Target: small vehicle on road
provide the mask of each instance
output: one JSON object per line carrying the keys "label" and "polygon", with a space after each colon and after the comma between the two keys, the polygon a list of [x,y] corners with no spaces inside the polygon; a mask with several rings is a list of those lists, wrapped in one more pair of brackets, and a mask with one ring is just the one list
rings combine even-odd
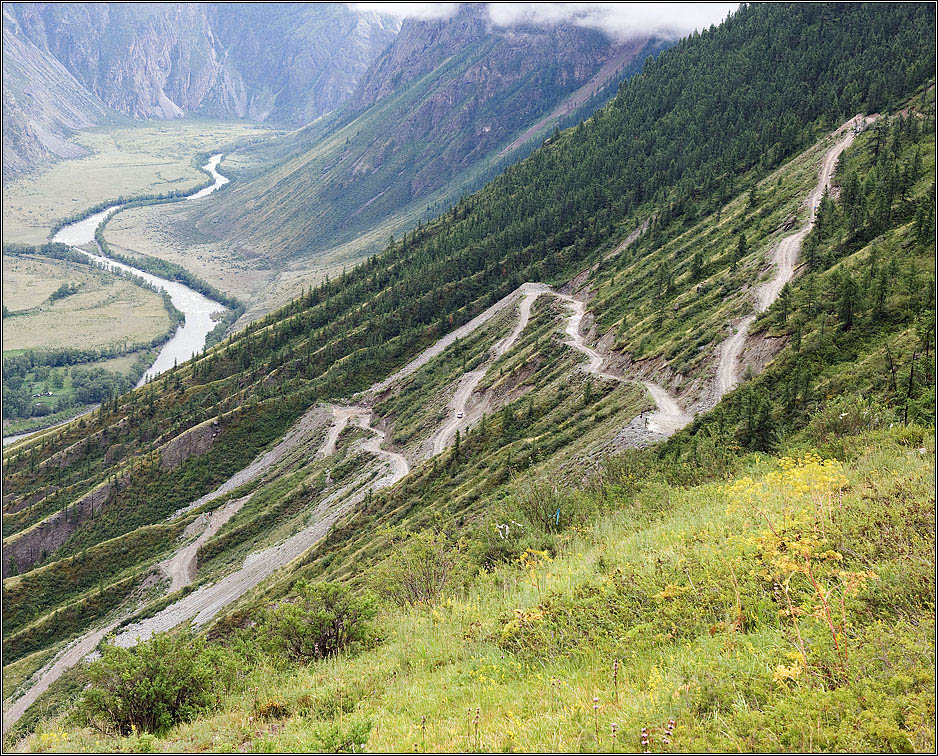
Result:
{"label": "small vehicle on road", "polygon": [[456,413],[456,418],[458,419],[462,419],[464,414],[462,411],[460,411]]}

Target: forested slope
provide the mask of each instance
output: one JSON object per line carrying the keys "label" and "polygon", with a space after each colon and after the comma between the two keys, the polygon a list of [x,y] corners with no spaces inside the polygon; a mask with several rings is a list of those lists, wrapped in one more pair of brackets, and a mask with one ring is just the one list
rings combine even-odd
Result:
{"label": "forested slope", "polygon": [[[624,87],[613,104],[508,171],[493,184],[340,279],[321,286],[193,363],[179,368],[146,389],[109,405],[92,421],[76,424],[24,452],[13,452],[5,468],[7,499],[16,510],[28,499],[36,502],[5,531],[8,536],[74,500],[102,480],[104,456],[124,500],[150,502],[128,519],[119,505],[95,525],[91,543],[164,515],[240,467],[316,399],[346,395],[387,374],[405,358],[527,280],[559,281],[613,246],[631,226],[654,214],[668,234],[678,233],[708,206],[716,210],[722,199],[712,182],[748,181],[803,144],[809,133],[860,109],[877,110],[927,72],[933,52],[927,41],[928,19],[902,16],[926,12],[917,6],[880,9],[870,6],[799,6],[793,9],[760,6],[745,10],[720,27],[679,44]],[[229,412],[214,448],[170,473],[152,464],[148,452],[193,425]],[[804,123],[796,133],[778,129],[796,104]],[[802,81],[814,81],[814,88],[841,94],[831,99],[804,96]],[[709,177],[712,197],[691,201]],[[56,450],[68,448],[69,465],[62,465]],[[778,66],[763,66],[766,55],[778,58]],[[753,103],[752,91],[770,93]]]}
{"label": "forested slope", "polygon": [[[23,664],[35,670],[41,653],[102,618],[101,603],[128,593],[148,572],[149,562],[127,558],[121,542],[212,489],[277,439],[311,405],[351,397],[527,280],[561,284],[590,267],[570,288],[591,300],[587,333],[627,370],[638,355],[675,386],[704,381],[713,365],[713,336],[752,304],[742,295],[723,309],[704,294],[696,309],[686,303],[700,282],[725,279],[751,290],[760,278],[766,253],[815,181],[827,134],[858,112],[909,109],[905,117],[885,116],[859,138],[835,176],[841,197],[826,197],[805,248],[806,267],[772,309],[756,322],[747,348],[757,369],[767,360],[761,345],[773,339],[775,363],[662,447],[622,459],[616,473],[598,471],[581,486],[622,486],[598,508],[619,506],[647,483],[650,499],[662,500],[654,480],[682,489],[761,464],[744,454],[805,442],[844,456],[842,436],[903,421],[933,426],[934,377],[924,368],[935,337],[925,326],[933,299],[934,162],[933,15],[923,6],[832,6],[747,6],[722,26],[680,43],[623,86],[615,101],[584,124],[561,134],[481,191],[341,278],[325,284],[141,390],[109,403],[95,417],[8,452],[4,472],[4,556],[55,517],[68,524],[66,538],[44,553],[38,539],[33,557],[3,568],[24,572],[15,585],[70,571],[91,553],[108,557],[104,571],[73,581],[67,609],[50,594],[49,615],[13,617]],[[634,386],[586,381],[557,337],[564,308],[539,299],[530,329],[483,381],[505,410],[389,490],[369,497],[307,559],[302,574],[394,585],[399,565],[385,561],[408,536],[442,529],[450,546],[484,526],[490,535],[503,503],[526,499],[511,477],[530,468],[553,477],[609,454],[608,437],[646,406]],[[291,459],[282,473],[229,494],[258,494],[203,553],[209,569],[221,574],[256,546],[284,534],[270,523],[302,522],[308,502],[357,473],[355,457],[324,466],[309,455]],[[402,449],[414,449],[440,415],[430,403],[484,356],[487,342],[469,340],[427,367],[419,383],[378,399],[373,409]],[[507,545],[495,535],[469,546],[463,567],[490,569],[531,549],[553,553],[567,543],[538,511],[545,532]],[[585,527],[596,520],[593,505],[572,493],[550,503]],[[250,612],[291,589],[293,573],[243,600]],[[897,459],[925,436],[915,427],[894,439]],[[632,246],[605,260],[629,232],[649,223]],[[351,428],[338,444],[351,456],[362,431]],[[505,335],[506,324],[496,320],[488,340]],[[167,546],[175,533],[168,527],[159,534]],[[223,627],[241,623],[237,613]]]}

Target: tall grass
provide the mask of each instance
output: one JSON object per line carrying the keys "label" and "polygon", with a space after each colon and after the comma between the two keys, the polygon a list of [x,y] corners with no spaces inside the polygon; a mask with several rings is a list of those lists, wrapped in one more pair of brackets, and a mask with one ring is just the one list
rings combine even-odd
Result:
{"label": "tall grass", "polygon": [[[616,498],[594,522],[557,534],[556,556],[484,570],[436,603],[406,610],[386,608],[381,618],[383,642],[360,655],[335,657],[298,668],[259,656],[250,663],[243,686],[226,696],[214,714],[178,727],[151,745],[163,750],[317,750],[329,747],[375,751],[441,751],[924,750],[933,747],[934,643],[934,443],[922,432],[909,445],[908,434],[877,430],[855,439],[852,458],[843,463],[800,454],[791,458],[749,457],[736,481],[683,487],[663,484]],[[26,745],[38,750],[124,750],[140,743],[79,730],[50,739],[39,732]],[[842,572],[868,574],[861,584],[837,599]],[[786,550],[795,561],[795,576],[781,589],[778,574]],[[258,716],[258,691],[272,692],[263,705],[276,716]],[[799,552],[811,562],[811,580],[797,565]]]}

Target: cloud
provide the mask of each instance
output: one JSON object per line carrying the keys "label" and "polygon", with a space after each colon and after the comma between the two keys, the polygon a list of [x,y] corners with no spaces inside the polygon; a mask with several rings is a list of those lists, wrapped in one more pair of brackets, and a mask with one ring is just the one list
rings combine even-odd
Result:
{"label": "cloud", "polygon": [[[504,27],[522,24],[546,26],[564,23],[600,30],[614,37],[621,38],[641,34],[653,34],[664,37],[677,37],[721,23],[730,12],[738,8],[739,3],[634,3],[546,2],[520,3],[488,3],[488,13],[493,24]],[[449,18],[455,15],[462,3],[449,2],[411,3],[375,3],[348,3],[355,10],[368,10],[404,18],[415,18],[424,20]]]}
{"label": "cloud", "polygon": [[614,37],[624,37],[642,34],[677,37],[721,23],[730,12],[738,8],[738,3],[545,3],[493,3],[489,5],[489,16],[496,25],[509,26],[520,24],[549,25],[565,23],[601,30]]}
{"label": "cloud", "polygon": [[355,11],[372,11],[401,18],[414,18],[424,20],[433,20],[449,18],[455,15],[462,3],[453,2],[352,2],[348,6]]}

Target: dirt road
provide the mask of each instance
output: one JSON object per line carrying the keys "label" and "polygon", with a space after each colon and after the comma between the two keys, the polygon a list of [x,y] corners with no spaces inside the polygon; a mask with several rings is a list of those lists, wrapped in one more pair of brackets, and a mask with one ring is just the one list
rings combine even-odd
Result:
{"label": "dirt road", "polygon": [[[816,213],[825,192],[829,188],[839,157],[852,143],[855,137],[853,127],[859,123],[867,124],[875,120],[876,116],[856,116],[835,131],[836,142],[825,154],[820,165],[817,183],[808,195],[806,202],[808,209],[808,220],[800,229],[781,240],[772,253],[772,264],[775,269],[775,275],[756,290],[755,297],[755,308],[757,313],[765,312],[778,297],[783,287],[792,280],[803,241],[814,226]],[[742,350],[751,325],[755,319],[755,315],[748,315],[738,323],[734,334],[725,340],[721,346],[717,371],[715,403],[739,383],[738,369]]]}
{"label": "dirt road", "polygon": [[432,454],[436,455],[442,453],[452,440],[457,432],[467,428],[481,416],[481,405],[472,412],[467,412],[466,407],[468,400],[486,373],[486,368],[465,373],[461,378],[449,407],[450,417],[432,439]]}
{"label": "dirt road", "polygon": [[118,624],[119,620],[104,627],[82,636],[67,647],[63,654],[56,658],[37,673],[36,680],[23,696],[18,699],[4,712],[2,732],[4,736],[12,726],[23,714],[30,705],[38,699],[49,687],[56,680],[68,669],[74,666],[95,649],[99,642]]}
{"label": "dirt road", "polygon": [[207,516],[207,521],[203,531],[196,539],[179,550],[171,557],[158,565],[169,577],[172,581],[166,593],[172,593],[186,586],[195,579],[197,567],[197,556],[199,548],[241,509],[250,496],[245,496],[230,501]]}
{"label": "dirt road", "polygon": [[386,437],[384,432],[371,426],[371,410],[360,407],[331,407],[334,419],[333,427],[346,425],[351,420],[375,437],[359,442],[362,449],[386,461],[390,472],[354,493],[349,493],[352,485],[341,489],[318,504],[313,515],[313,522],[298,533],[279,544],[248,556],[241,568],[216,583],[202,587],[151,617],[129,626],[115,638],[115,644],[128,647],[148,638],[155,633],[167,631],[183,622],[190,621],[196,625],[205,624],[223,608],[304,553],[325,535],[336,519],[362,501],[368,491],[374,491],[394,484],[409,472],[409,466],[405,458],[398,453],[380,448]]}
{"label": "dirt road", "polygon": [[370,453],[386,460],[390,467],[390,473],[372,485],[372,491],[392,485],[407,475],[410,469],[408,462],[404,456],[396,452],[382,448],[387,435],[382,431],[370,425],[372,416],[369,410],[366,414],[360,414],[356,417],[358,426],[374,434],[375,438],[370,439],[362,443],[362,448]]}
{"label": "dirt road", "polygon": [[[642,381],[642,385],[646,388],[656,405],[656,410],[648,419],[646,427],[652,433],[669,436],[689,423],[693,418],[681,409],[676,399],[671,396],[664,387],[649,381]],[[588,372],[603,378],[624,382],[629,379],[601,370],[604,359],[597,351],[586,344],[580,332],[581,321],[585,313],[585,304],[571,297],[561,296],[573,309],[573,313],[569,319],[565,332],[570,338],[569,345],[588,356],[589,362],[586,368]]]}
{"label": "dirt road", "polygon": [[657,410],[648,417],[647,428],[651,432],[665,436],[669,436],[693,421],[693,415],[684,412],[676,401],[664,388],[657,384],[645,380],[643,384],[655,402]]}
{"label": "dirt road", "polygon": [[330,409],[332,413],[333,419],[323,446],[318,453],[318,458],[325,458],[335,453],[337,441],[341,433],[347,426],[350,420],[357,415],[367,411],[359,407],[347,407],[331,406]]}
{"label": "dirt road", "polygon": [[[475,407],[472,412],[467,412],[466,408],[469,398],[488,370],[484,368],[465,373],[461,379],[450,405],[451,417],[433,438],[433,455],[441,453],[451,442],[457,430],[464,430],[478,420],[485,408],[482,404]],[[510,303],[516,296],[520,297],[518,307],[518,320],[515,327],[509,335],[497,342],[492,349],[487,364],[502,356],[512,348],[529,322],[532,307],[535,301],[541,294],[554,293],[548,286],[542,284],[526,283],[499,303],[503,302]]]}
{"label": "dirt road", "polygon": [[[545,284],[525,284],[518,290],[521,294],[518,322],[512,333],[496,344],[492,352],[494,358],[500,357],[510,349],[527,326],[534,301],[541,295],[550,295],[564,302],[571,309],[564,332],[567,337],[567,344],[587,357],[586,371],[601,378],[625,383],[629,379],[601,370],[605,359],[599,352],[587,344],[581,332],[582,320],[586,312],[586,304],[570,295],[559,293]],[[466,405],[471,395],[486,373],[485,368],[463,374],[450,406],[451,417],[433,439],[433,454],[439,454],[448,446],[457,431],[469,427],[481,414],[481,405],[477,406],[472,413],[466,413]],[[676,400],[661,386],[645,381],[644,385],[656,403],[657,410],[648,420],[648,430],[657,434],[670,435],[691,421],[692,417],[681,410]],[[636,238],[642,229],[637,229],[632,236]]]}
{"label": "dirt road", "polygon": [[380,393],[395,383],[411,374],[440,354],[458,339],[466,337],[514,302],[517,297],[536,290],[550,290],[545,284],[525,283],[504,297],[471,320],[440,339],[395,373],[363,392],[364,395],[372,395]]}

